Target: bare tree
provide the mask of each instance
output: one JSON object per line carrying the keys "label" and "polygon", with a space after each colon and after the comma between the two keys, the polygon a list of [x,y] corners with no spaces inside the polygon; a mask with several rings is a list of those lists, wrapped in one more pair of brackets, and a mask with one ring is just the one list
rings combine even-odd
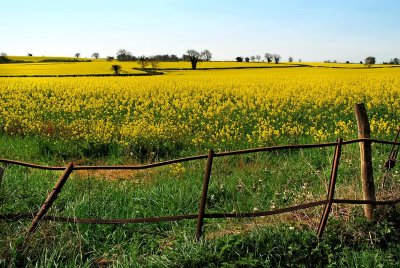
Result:
{"label": "bare tree", "polygon": [[155,56],[149,58],[149,62],[152,67],[153,71],[158,68],[160,62],[158,58]]}
{"label": "bare tree", "polygon": [[75,52],[75,57],[78,58],[79,58],[81,54],[78,52],[76,54]]}
{"label": "bare tree", "polygon": [[112,65],[112,68],[110,68],[114,71],[115,75],[119,75],[120,72],[122,68],[121,65]]}
{"label": "bare tree", "polygon": [[271,63],[273,58],[273,54],[269,53],[266,53],[265,56],[264,56],[268,63]]}
{"label": "bare tree", "polygon": [[275,54],[273,55],[275,63],[278,64],[281,58],[282,57],[278,54]]}
{"label": "bare tree", "polygon": [[253,63],[254,62],[256,58],[254,57],[256,56],[251,56],[250,59]]}
{"label": "bare tree", "polygon": [[208,50],[207,49],[202,52],[201,53],[201,58],[205,61],[210,61],[212,57],[212,53]]}
{"label": "bare tree", "polygon": [[92,55],[93,58],[98,59],[100,56],[101,55],[97,52],[94,52]]}
{"label": "bare tree", "polygon": [[147,65],[148,67],[149,63],[149,59],[144,56],[141,56],[138,60],[138,64],[140,65],[142,69],[145,69]]}
{"label": "bare tree", "polygon": [[288,61],[291,62],[293,62],[293,57],[289,57]]}
{"label": "bare tree", "polygon": [[197,68],[197,64],[200,59],[201,61],[201,53],[198,52],[194,50],[187,50],[187,54],[191,62],[192,68],[192,69],[196,69]]}
{"label": "bare tree", "polygon": [[255,57],[258,62],[262,61],[261,60],[261,56],[260,55],[256,55]]}
{"label": "bare tree", "polygon": [[0,55],[0,56],[5,57],[8,55],[4,52],[3,51]]}

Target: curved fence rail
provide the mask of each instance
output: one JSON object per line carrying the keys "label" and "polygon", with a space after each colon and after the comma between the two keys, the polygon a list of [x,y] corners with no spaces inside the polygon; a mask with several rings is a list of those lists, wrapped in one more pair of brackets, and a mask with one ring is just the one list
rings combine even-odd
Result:
{"label": "curved fence rail", "polygon": [[[191,219],[197,219],[196,231],[195,235],[198,240],[202,237],[204,219],[229,218],[245,218],[275,215],[325,205],[324,209],[317,232],[318,237],[322,237],[331,209],[332,204],[362,204],[385,205],[395,205],[400,203],[400,199],[380,201],[364,200],[338,199],[334,199],[336,180],[341,154],[341,146],[355,143],[364,142],[387,144],[394,146],[400,146],[400,142],[396,142],[374,139],[357,139],[345,141],[339,139],[335,142],[314,144],[292,145],[265,147],[216,153],[211,149],[207,155],[199,155],[143,165],[98,166],[83,166],[75,165],[71,162],[66,166],[48,166],[35,164],[0,158],[0,163],[16,165],[45,170],[63,170],[63,173],[46,199],[39,210],[35,215],[29,213],[11,214],[6,214],[0,215],[0,220],[17,221],[25,219],[32,219],[27,232],[27,238],[34,232],[41,221],[54,221],[81,224],[122,224],[145,223],[175,221]],[[153,168],[178,163],[198,160],[207,159],[198,214],[126,219],[110,219],[63,217],[46,215],[48,210],[55,201],[62,188],[72,172],[76,170],[140,170]],[[208,186],[211,175],[213,158],[220,157],[253,153],[295,149],[304,149],[313,148],[332,147],[336,147],[333,159],[329,185],[326,199],[289,207],[260,212],[244,213],[206,213],[206,203],[208,190]]]}
{"label": "curved fence rail", "polygon": [[[198,156],[193,156],[154,163],[142,165],[126,165],[104,166],[81,166],[75,165],[73,169],[78,170],[138,170],[151,168],[173,164],[203,159],[207,159],[208,155],[196,155]],[[256,148],[241,150],[214,153],[214,157],[219,157],[236,155],[260,152],[264,152],[281,150],[298,149],[319,148],[336,146],[338,142],[332,142],[328,143],[309,144],[299,145],[289,145],[265,147]],[[22,166],[38,169],[47,170],[65,170],[67,166],[50,166],[42,165],[14,160],[0,158],[0,163],[17,165]],[[394,142],[382,140],[374,139],[352,139],[354,140],[343,141],[341,145],[346,145],[361,142],[368,142],[382,144],[392,145],[396,146],[396,145],[400,146],[400,142]]]}

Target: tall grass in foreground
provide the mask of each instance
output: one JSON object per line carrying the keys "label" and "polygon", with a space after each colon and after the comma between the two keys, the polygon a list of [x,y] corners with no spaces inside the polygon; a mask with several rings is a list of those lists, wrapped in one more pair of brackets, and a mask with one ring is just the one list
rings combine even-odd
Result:
{"label": "tall grass in foreground", "polygon": [[[333,210],[324,238],[319,242],[315,235],[315,229],[322,211],[322,207],[280,216],[251,219],[205,220],[205,240],[199,243],[194,240],[195,221],[189,220],[174,222],[147,224],[101,225],[69,224],[43,221],[29,243],[22,251],[17,251],[17,245],[22,241],[29,221],[0,222],[0,266],[35,266],[39,267],[60,266],[70,267],[117,266],[151,266],[160,267],[171,266],[186,267],[223,266],[230,267],[300,266],[313,267],[318,266],[375,267],[380,265],[384,267],[396,266],[399,262],[399,212],[397,208],[381,210],[375,222],[369,223],[362,219],[362,207],[336,205]],[[53,215],[89,218],[128,218],[197,213],[205,162],[204,160],[142,171],[118,171],[74,172],[49,213]],[[333,148],[326,149],[294,150],[266,153],[259,153],[215,159],[206,208],[208,212],[246,212],[267,210],[324,198],[333,154]],[[61,173],[42,171],[8,165],[0,189],[0,214],[24,212],[35,213]],[[339,173],[337,191],[337,198],[361,198],[357,145],[344,146]],[[375,174],[379,197],[384,199],[400,192],[396,186],[399,182],[398,167],[391,175],[385,190],[379,187],[382,177],[382,166],[389,150],[387,146],[373,145]],[[13,152],[21,150],[21,156],[28,152],[27,158],[44,158],[30,141],[22,139],[13,143],[18,145]]]}

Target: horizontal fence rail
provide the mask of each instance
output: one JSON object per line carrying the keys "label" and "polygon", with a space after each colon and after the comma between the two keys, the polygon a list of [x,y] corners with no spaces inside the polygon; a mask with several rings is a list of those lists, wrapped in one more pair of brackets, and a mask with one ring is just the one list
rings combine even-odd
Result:
{"label": "horizontal fence rail", "polygon": [[[188,214],[186,215],[169,216],[159,217],[136,218],[132,219],[110,219],[88,218],[66,217],[47,215],[42,218],[43,221],[50,221],[89,224],[118,224],[141,223],[163,222],[172,221],[177,221],[191,219],[197,219],[199,214]],[[327,204],[328,200],[321,200],[290,207],[261,212],[237,213],[208,213],[204,214],[204,218],[212,219],[225,218],[249,218],[267,216],[276,215],[315,207]],[[333,199],[332,204],[352,204],[361,205],[365,204],[384,205],[395,205],[400,203],[400,199],[384,201],[356,200],[346,199]],[[13,221],[27,219],[31,219],[34,215],[31,213],[22,213],[18,214],[6,214],[0,215],[0,220],[8,220]]]}
{"label": "horizontal fence rail", "polygon": [[[0,163],[15,165],[44,170],[63,170],[63,173],[43,204],[39,211],[35,214],[29,213],[7,214],[0,215],[0,220],[9,221],[17,221],[27,219],[32,220],[27,233],[27,237],[34,232],[41,220],[46,221],[52,221],[81,224],[122,224],[163,222],[197,219],[196,234],[196,238],[200,239],[202,235],[203,225],[203,219],[232,218],[247,218],[276,215],[315,207],[325,205],[325,207],[317,233],[320,238],[324,231],[328,216],[329,216],[332,204],[350,204],[359,205],[363,204],[382,205],[395,205],[400,203],[400,199],[380,201],[364,200],[338,199],[334,198],[335,186],[342,146],[355,143],[364,142],[368,142],[396,146],[400,146],[400,142],[396,142],[374,139],[357,139],[344,141],[339,138],[337,142],[297,145],[289,145],[265,147],[216,153],[210,150],[208,155],[200,155],[159,162],[141,165],[99,166],[81,166],[70,163],[66,166],[48,166],[0,158]],[[88,218],[65,217],[46,215],[49,209],[72,172],[76,170],[140,170],[202,159],[208,159],[203,181],[203,186],[198,214],[125,219],[110,219]],[[330,182],[326,199],[288,207],[261,212],[237,213],[205,213],[208,185],[212,170],[212,159],[216,157],[220,157],[253,153],[295,149],[322,148],[325,147],[335,147],[335,152],[332,166]]]}
{"label": "horizontal fence rail", "polygon": [[[74,170],[139,170],[152,168],[162,166],[179,163],[205,159],[209,156],[205,155],[200,155],[182,158],[154,163],[142,165],[126,165],[104,166],[84,166],[74,165],[73,171]],[[336,146],[338,142],[332,142],[328,143],[309,144],[299,145],[290,145],[276,146],[264,147],[249,149],[214,153],[214,157],[219,157],[237,155],[261,152],[275,151],[279,150],[300,149],[331,147]],[[17,165],[22,166],[38,169],[47,170],[65,170],[66,166],[50,166],[42,165],[14,160],[0,158],[0,163]],[[346,145],[361,142],[368,142],[381,144],[394,145],[399,145],[400,147],[400,142],[396,142],[374,139],[352,139],[354,140],[344,141],[343,140],[342,145]]]}

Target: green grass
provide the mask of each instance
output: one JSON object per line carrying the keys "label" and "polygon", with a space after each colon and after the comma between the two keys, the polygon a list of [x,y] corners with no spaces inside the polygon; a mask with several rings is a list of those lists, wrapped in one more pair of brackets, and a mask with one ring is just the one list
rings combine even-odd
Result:
{"label": "green grass", "polygon": [[[0,222],[0,266],[27,267],[102,267],[106,266],[129,267],[280,267],[297,266],[308,267],[395,267],[399,262],[400,250],[399,219],[400,211],[396,208],[381,208],[375,221],[371,223],[363,219],[361,206],[334,206],[324,238],[319,241],[315,233],[323,207],[278,216],[253,219],[205,219],[205,239],[197,243],[194,238],[196,220],[143,224],[109,225],[72,224],[43,221],[29,242],[18,250],[30,221]],[[106,219],[165,216],[197,213],[205,164],[204,160],[141,171],[115,172],[74,172],[49,212],[50,215]],[[295,150],[253,154],[214,159],[206,212],[250,212],[256,209],[263,211],[325,198],[333,153],[333,148],[320,149]],[[8,164],[0,188],[0,213],[36,212],[60,175],[61,171],[44,171],[15,166]],[[120,154],[113,148],[108,156],[62,156],[50,151],[47,155],[42,153],[43,140],[37,138],[1,136],[0,141],[0,153],[2,157],[38,163],[64,165],[66,161],[74,160],[81,164],[118,164],[135,161]],[[350,145],[343,148],[336,198],[360,198],[358,145]],[[379,198],[387,198],[399,192],[397,186],[399,181],[398,168],[394,170],[385,189],[379,188],[383,174],[381,168],[389,150],[388,146],[374,145],[374,169]]]}

